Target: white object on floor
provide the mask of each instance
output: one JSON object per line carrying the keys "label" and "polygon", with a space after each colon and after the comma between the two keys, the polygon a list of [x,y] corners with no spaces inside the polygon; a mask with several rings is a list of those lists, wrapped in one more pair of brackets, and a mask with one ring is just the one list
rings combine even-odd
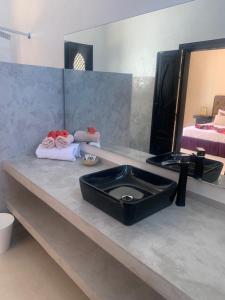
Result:
{"label": "white object on floor", "polygon": [[39,145],[36,151],[36,156],[39,158],[53,159],[57,160],[74,161],[76,160],[76,157],[80,157],[80,145],[76,143],[74,143],[63,149],[54,148],[50,149],[46,149],[42,144]]}
{"label": "white object on floor", "polygon": [[15,219],[14,216],[8,213],[0,213],[0,254],[2,254],[6,252],[9,249],[11,240],[13,224]]}

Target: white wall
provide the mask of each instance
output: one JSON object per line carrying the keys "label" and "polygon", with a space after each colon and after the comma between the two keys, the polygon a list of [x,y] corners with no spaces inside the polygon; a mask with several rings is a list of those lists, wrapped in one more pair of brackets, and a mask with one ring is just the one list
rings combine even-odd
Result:
{"label": "white wall", "polygon": [[[12,48],[13,46],[13,42],[6,39],[3,39],[0,35],[0,61],[11,62],[15,61],[15,58],[14,53]],[[0,25],[6,27],[10,27],[11,25],[11,1],[7,0],[0,0]]]}
{"label": "white wall", "polygon": [[66,35],[65,39],[94,45],[94,70],[131,73],[135,76],[155,76],[156,55],[158,51],[173,50],[178,48],[180,43],[184,43],[225,37],[225,19],[224,15],[225,7],[225,0],[195,0],[195,1],[181,5],[158,11],[139,16],[122,21],[97,28],[77,33]]}
{"label": "white wall", "polygon": [[6,39],[1,36],[1,33],[0,35],[0,61],[8,62],[12,62],[12,56],[11,49],[10,40]]}
{"label": "white wall", "polygon": [[[0,0],[0,7],[1,15],[4,15],[6,9],[10,7],[10,21],[9,25],[19,30],[32,32],[32,40],[27,40],[24,38],[14,38],[14,44],[16,52],[16,62],[20,63],[58,67],[63,67],[64,63],[64,34],[67,33],[84,29],[136,15],[148,12],[154,10],[189,1],[191,0],[122,0],[49,0]],[[4,21],[1,17],[0,24]]]}

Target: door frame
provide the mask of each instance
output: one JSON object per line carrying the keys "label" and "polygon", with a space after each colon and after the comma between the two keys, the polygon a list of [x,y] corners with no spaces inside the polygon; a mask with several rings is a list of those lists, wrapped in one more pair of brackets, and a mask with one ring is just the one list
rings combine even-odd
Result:
{"label": "door frame", "polygon": [[221,38],[223,39],[218,39],[202,41],[190,43],[180,44],[178,49],[181,51],[182,55],[181,67],[180,80],[178,91],[178,100],[177,116],[173,151],[178,152],[180,151],[181,141],[183,126],[185,110],[187,91],[188,80],[190,64],[191,53],[197,51],[214,50],[221,49],[225,49],[225,38]]}

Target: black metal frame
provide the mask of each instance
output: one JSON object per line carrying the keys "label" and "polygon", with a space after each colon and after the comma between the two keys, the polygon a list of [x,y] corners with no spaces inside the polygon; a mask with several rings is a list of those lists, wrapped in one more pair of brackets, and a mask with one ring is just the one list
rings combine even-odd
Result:
{"label": "black metal frame", "polygon": [[189,72],[191,52],[197,51],[212,50],[221,49],[225,49],[225,38],[220,39],[211,40],[196,42],[192,43],[180,44],[179,48],[180,52],[181,50],[183,55],[183,60],[181,68],[180,85],[180,89],[178,97],[178,106],[176,126],[175,137],[174,151],[179,152],[180,150],[181,141],[183,126],[184,117],[186,101],[187,88]]}
{"label": "black metal frame", "polygon": [[[73,42],[67,41],[65,41],[64,46],[64,65],[65,69],[73,69],[73,65],[72,62],[74,58],[74,48],[80,48],[79,51],[83,56],[87,58],[86,63],[86,71],[93,71],[93,45],[90,45]],[[86,56],[88,52],[88,57],[86,57]]]}

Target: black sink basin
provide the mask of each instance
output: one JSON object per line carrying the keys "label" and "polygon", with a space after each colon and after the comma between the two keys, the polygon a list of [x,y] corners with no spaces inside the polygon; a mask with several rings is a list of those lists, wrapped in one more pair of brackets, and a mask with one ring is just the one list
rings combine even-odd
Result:
{"label": "black sink basin", "polygon": [[[223,163],[213,160],[205,158],[204,160],[203,167],[203,175],[202,180],[209,182],[215,182],[219,177],[223,168]],[[164,165],[163,167],[162,163],[169,160],[173,160],[174,158],[171,153],[167,153],[161,155],[155,156],[148,159],[147,160],[148,163],[174,171],[178,172],[181,170],[180,169],[179,165],[174,164],[170,165]],[[189,168],[188,175],[192,177],[195,177],[194,170],[195,172],[195,163],[194,156],[190,156],[190,163]]]}
{"label": "black sink basin", "polygon": [[144,218],[172,204],[174,198],[176,193],[177,183],[171,180],[128,165],[124,165],[80,177],[80,183],[82,194],[84,199],[103,211],[107,213],[121,222],[126,225],[131,225]]}

